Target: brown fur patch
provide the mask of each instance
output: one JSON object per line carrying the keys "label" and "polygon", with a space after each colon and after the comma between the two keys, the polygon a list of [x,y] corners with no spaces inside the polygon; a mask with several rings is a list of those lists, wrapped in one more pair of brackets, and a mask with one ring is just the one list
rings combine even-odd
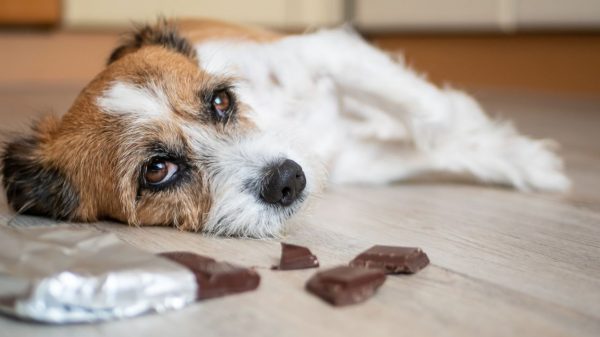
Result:
{"label": "brown fur patch", "polygon": [[282,38],[286,35],[272,31],[256,27],[239,25],[218,20],[208,19],[183,19],[175,21],[182,35],[194,43],[199,43],[204,41],[217,40],[248,40],[258,42],[272,42]]}
{"label": "brown fur patch", "polygon": [[34,125],[34,135],[14,140],[6,145],[1,157],[2,163],[2,181],[7,195],[7,199],[12,208],[21,213],[49,216],[53,218],[73,218],[79,203],[79,196],[68,175],[59,168],[54,161],[44,155],[45,148],[52,140],[57,121],[54,117],[48,117]]}
{"label": "brown fur patch", "polygon": [[[256,127],[246,115],[246,108],[240,101],[235,118],[224,123],[218,123],[208,117],[201,93],[229,83],[232,79],[220,78],[205,73],[198,67],[195,52],[188,41],[178,35],[174,25],[162,20],[155,26],[145,26],[130,35],[129,40],[114,52],[106,69],[98,75],[85,87],[62,119],[49,119],[39,123],[32,137],[13,142],[6,148],[3,157],[4,182],[11,204],[16,210],[25,209],[33,213],[81,221],[93,221],[103,218],[110,218],[136,225],[173,225],[186,230],[200,230],[211,207],[210,185],[201,166],[194,161],[196,156],[191,149],[189,136],[182,131],[184,125],[202,128],[218,136],[244,133]],[[170,110],[167,117],[136,125],[128,116],[102,112],[96,101],[116,82],[123,82],[143,87],[151,83],[165,92]],[[154,143],[161,144],[168,148],[177,148],[188,161],[185,182],[168,189],[156,191],[145,190],[140,185],[140,176],[144,163],[148,162],[153,154],[148,146]],[[253,38],[266,39],[277,38],[276,34],[254,32],[250,34]],[[227,34],[235,34],[238,28],[230,28]]]}
{"label": "brown fur patch", "polygon": [[156,45],[175,51],[193,60],[196,60],[196,53],[194,48],[188,40],[178,34],[178,29],[176,23],[172,21],[168,21],[164,19],[160,19],[155,25],[145,25],[137,27],[133,32],[127,34],[122,45],[116,48],[111,54],[108,61],[109,64],[119,59],[125,55],[138,50],[145,46]]}

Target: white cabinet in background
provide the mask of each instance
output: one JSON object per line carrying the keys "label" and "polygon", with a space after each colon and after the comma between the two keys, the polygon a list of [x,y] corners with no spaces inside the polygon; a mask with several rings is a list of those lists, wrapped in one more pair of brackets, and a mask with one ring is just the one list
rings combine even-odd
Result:
{"label": "white cabinet in background", "polygon": [[404,30],[421,30],[454,29],[458,30],[473,29],[496,29],[499,25],[500,10],[499,5],[500,0],[355,0],[354,21],[358,27],[373,30],[399,29]]}
{"label": "white cabinet in background", "polygon": [[572,28],[596,28],[600,27],[600,0],[518,0],[516,7],[516,22],[519,27],[531,29],[559,27]]}
{"label": "white cabinet in background", "polygon": [[354,4],[354,20],[357,26],[365,30],[382,31],[467,31],[472,30],[503,31],[538,29],[564,30],[582,28],[600,28],[600,0],[355,0],[347,2]]}

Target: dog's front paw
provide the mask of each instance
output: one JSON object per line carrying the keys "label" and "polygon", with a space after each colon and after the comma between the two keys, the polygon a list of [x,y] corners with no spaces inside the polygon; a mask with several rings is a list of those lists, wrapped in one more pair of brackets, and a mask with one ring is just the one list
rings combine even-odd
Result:
{"label": "dog's front paw", "polygon": [[551,140],[531,140],[523,137],[519,142],[518,148],[519,153],[515,162],[522,178],[521,183],[517,187],[522,190],[531,190],[548,191],[565,192],[570,188],[571,183],[565,173],[562,159],[554,152],[559,145]]}
{"label": "dog's front paw", "polygon": [[490,124],[493,128],[485,128],[472,133],[467,137],[450,137],[451,141],[446,142],[443,150],[436,153],[436,168],[441,170],[460,173],[467,172],[483,182],[502,184],[512,186],[522,191],[553,191],[564,192],[570,188],[570,182],[564,172],[563,163],[560,157],[555,153],[556,143],[546,140],[535,140],[519,135],[513,127],[508,124]]}

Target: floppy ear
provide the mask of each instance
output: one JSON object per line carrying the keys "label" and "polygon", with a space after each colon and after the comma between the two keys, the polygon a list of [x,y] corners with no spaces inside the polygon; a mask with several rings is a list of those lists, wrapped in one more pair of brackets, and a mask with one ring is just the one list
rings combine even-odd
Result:
{"label": "floppy ear", "polygon": [[43,153],[43,145],[48,139],[37,125],[34,129],[35,135],[13,141],[5,145],[1,156],[2,166],[2,182],[5,189],[8,202],[15,212],[47,216],[58,219],[71,219],[74,215],[79,202],[78,195],[70,182],[57,166],[45,159]]}
{"label": "floppy ear", "polygon": [[191,43],[179,34],[176,24],[165,19],[161,19],[154,26],[146,25],[138,27],[132,32],[127,35],[123,44],[115,49],[111,54],[106,64],[110,64],[127,54],[135,51],[146,45],[159,45],[182,54],[197,62],[197,57],[196,52]]}

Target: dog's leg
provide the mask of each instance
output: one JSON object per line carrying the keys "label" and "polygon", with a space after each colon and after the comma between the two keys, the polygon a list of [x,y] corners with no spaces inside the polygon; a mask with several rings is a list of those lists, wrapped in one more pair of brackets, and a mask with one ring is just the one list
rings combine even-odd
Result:
{"label": "dog's leg", "polygon": [[[513,185],[519,189],[566,190],[570,185],[562,170],[562,161],[553,153],[549,142],[530,139],[517,133],[510,125],[491,120],[474,100],[464,93],[455,90],[438,88],[352,33],[344,30],[334,30],[283,40],[298,47],[298,53],[312,73],[330,76],[343,92],[342,104],[352,101],[371,108],[375,112],[384,112],[402,125],[396,129],[407,136],[397,145],[376,135],[366,140],[351,140],[343,147],[337,164],[332,168],[332,179],[336,181],[381,183],[404,178],[428,171],[442,171],[473,175],[481,181]],[[366,120],[378,115],[363,113]]]}

